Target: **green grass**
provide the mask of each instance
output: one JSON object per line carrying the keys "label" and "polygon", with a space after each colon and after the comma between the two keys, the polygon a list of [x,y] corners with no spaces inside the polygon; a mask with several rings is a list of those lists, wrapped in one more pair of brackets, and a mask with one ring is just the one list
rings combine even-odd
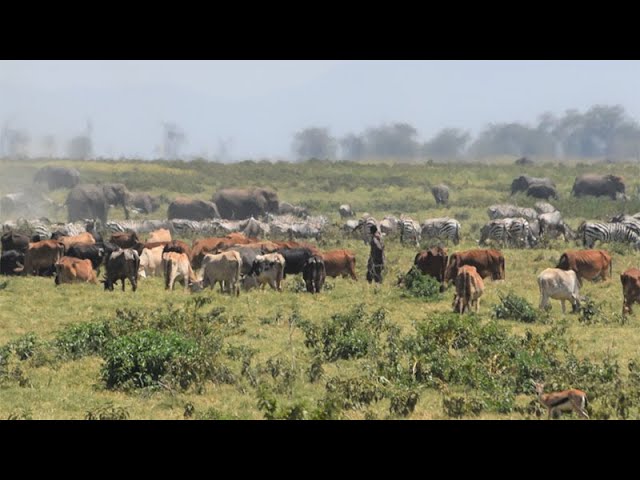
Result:
{"label": "green grass", "polygon": [[[220,187],[262,185],[276,188],[282,200],[308,206],[312,214],[325,214],[336,224],[331,235],[320,242],[321,249],[348,248],[356,251],[358,282],[340,278],[327,281],[333,287],[316,296],[291,291],[296,279],[287,277],[285,292],[254,291],[232,298],[208,289],[204,295],[213,301],[201,308],[206,312],[223,307],[226,324],[210,323],[223,329],[221,360],[238,380],[232,384],[209,381],[190,388],[110,390],[100,378],[105,359],[98,353],[62,356],[54,341],[71,325],[114,321],[118,309],[139,309],[145,312],[166,308],[185,309],[192,297],[181,290],[165,292],[161,278],[140,281],[138,292],[104,291],[101,285],[55,285],[51,278],[8,278],[8,286],[0,291],[0,346],[23,340],[33,334],[37,342],[34,356],[20,361],[14,353],[3,368],[0,360],[0,419],[22,415],[37,419],[83,419],[91,412],[126,412],[131,419],[183,419],[186,405],[192,405],[192,418],[265,418],[267,399],[275,399],[275,418],[304,414],[307,419],[331,411],[326,402],[321,410],[318,402],[332,399],[325,385],[331,379],[353,379],[352,388],[367,388],[367,381],[380,375],[374,371],[377,359],[390,359],[388,336],[397,328],[400,370],[410,369],[412,363],[401,342],[416,334],[416,326],[451,311],[452,289],[429,303],[396,286],[397,278],[410,270],[416,250],[391,238],[385,241],[388,266],[382,286],[369,286],[365,280],[368,245],[338,233],[338,205],[350,202],[359,214],[367,211],[380,220],[385,214],[408,214],[418,221],[446,215],[461,218],[463,240],[459,246],[448,245],[450,252],[476,247],[480,227],[489,220],[485,211],[490,204],[510,202],[532,207],[536,200],[520,195],[509,198],[511,179],[521,174],[552,177],[562,197],[554,203],[574,229],[582,220],[603,218],[621,212],[640,212],[640,199],[620,203],[606,199],[574,199],[568,195],[576,175],[587,172],[617,172],[627,179],[627,194],[636,197],[638,165],[576,164],[517,167],[498,159],[495,165],[424,165],[309,162],[301,164],[250,162],[232,165],[171,162],[84,162],[58,161],[0,162],[0,193],[7,193],[29,183],[34,171],[46,164],[72,166],[80,171],[83,181],[123,181],[133,190],[144,190],[173,197],[184,194],[207,199]],[[562,315],[559,301],[553,301],[548,321],[528,323],[505,319],[494,320],[512,335],[541,334],[567,321],[565,337],[578,357],[599,364],[609,358],[617,359],[622,380],[627,378],[627,362],[637,357],[640,321],[636,312],[624,325],[616,320],[623,307],[619,273],[640,263],[637,252],[613,247],[613,280],[584,284],[581,292],[601,307],[598,322],[582,323],[577,315]],[[358,357],[319,360],[315,381],[308,374],[319,352],[305,346],[304,320],[318,327],[335,315],[344,315],[363,303],[367,318],[382,307],[389,330],[381,330],[375,352]],[[505,249],[506,281],[486,281],[479,314],[470,318],[483,325],[492,323],[492,307],[500,303],[500,295],[516,294],[537,308],[540,299],[535,276],[547,267],[554,267],[562,251],[578,246],[557,241],[544,249],[523,250]],[[515,405],[522,408],[503,413],[485,407],[477,416],[472,411],[482,391],[462,384],[412,385],[420,395],[408,419],[446,419],[444,399],[451,413],[462,408],[462,418],[532,418],[524,411],[534,397],[531,392],[515,392]],[[385,375],[389,383],[375,381],[384,394],[376,401],[339,411],[340,419],[401,418],[389,408],[405,396],[403,382]],[[428,187],[443,181],[452,187],[450,207],[437,207]],[[594,409],[616,416],[615,408],[596,398]],[[200,342],[206,337],[188,329],[186,335]],[[66,190],[51,193],[55,201],[64,201]],[[165,218],[166,204],[150,218]],[[638,406],[633,403],[628,417],[638,416]],[[111,218],[123,218],[122,210],[111,210]]]}

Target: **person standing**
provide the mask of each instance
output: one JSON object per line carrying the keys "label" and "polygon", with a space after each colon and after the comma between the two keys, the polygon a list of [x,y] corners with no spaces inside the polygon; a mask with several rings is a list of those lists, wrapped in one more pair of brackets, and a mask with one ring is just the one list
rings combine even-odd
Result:
{"label": "person standing", "polygon": [[375,225],[370,227],[371,236],[370,245],[370,253],[367,266],[367,281],[371,284],[373,280],[377,283],[382,283],[385,258],[384,257],[384,244],[380,233]]}

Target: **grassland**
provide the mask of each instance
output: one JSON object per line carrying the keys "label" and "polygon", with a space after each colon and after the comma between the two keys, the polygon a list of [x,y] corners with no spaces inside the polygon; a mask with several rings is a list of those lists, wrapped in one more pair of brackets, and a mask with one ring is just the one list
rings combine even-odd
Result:
{"label": "grassland", "polygon": [[[233,381],[203,381],[184,389],[167,386],[157,388],[107,389],[101,377],[105,354],[87,354],[74,359],[61,354],[55,342],[72,325],[115,321],[117,310],[148,312],[163,308],[166,313],[129,315],[132,332],[136,322],[155,328],[193,307],[193,297],[180,290],[165,292],[160,279],[141,281],[138,292],[106,292],[94,285],[55,286],[51,278],[10,278],[0,293],[0,345],[10,345],[0,365],[0,418],[79,419],[106,406],[123,409],[131,419],[183,419],[186,409],[194,412],[191,418],[404,418],[389,406],[405,391],[417,395],[415,407],[406,417],[412,419],[449,419],[455,408],[444,409],[444,402],[484,400],[478,415],[464,410],[460,418],[536,419],[532,392],[519,386],[507,392],[454,372],[443,380],[436,375],[421,380],[414,373],[424,353],[402,347],[416,337],[416,330],[448,321],[456,328],[472,328],[450,316],[452,289],[435,302],[411,297],[395,281],[410,268],[416,250],[392,238],[385,240],[388,263],[384,284],[375,288],[364,281],[368,248],[361,240],[345,237],[339,230],[338,205],[350,202],[359,214],[367,211],[380,220],[385,214],[407,214],[420,221],[446,215],[460,219],[464,239],[458,247],[449,244],[449,252],[476,247],[480,227],[487,221],[486,208],[491,204],[509,202],[531,207],[535,202],[521,194],[510,199],[510,180],[521,174],[550,177],[556,182],[561,198],[553,203],[575,229],[583,219],[598,219],[622,212],[640,212],[637,190],[639,166],[631,164],[545,163],[521,167],[504,158],[483,164],[451,165],[360,164],[313,161],[300,164],[257,162],[224,165],[201,162],[72,161],[58,160],[0,163],[0,193],[9,193],[29,184],[35,170],[46,164],[73,166],[80,171],[83,182],[121,181],[134,191],[150,191],[170,199],[181,193],[208,200],[219,187],[261,185],[276,188],[282,200],[307,206],[313,214],[326,214],[335,225],[320,243],[321,249],[348,248],[356,251],[358,282],[340,278],[328,281],[329,288],[318,297],[299,292],[298,280],[288,277],[284,293],[252,291],[234,299],[209,290],[203,295],[212,301],[201,308],[202,313],[224,307],[222,317],[210,317],[220,344],[215,352],[216,360],[232,373]],[[506,282],[487,282],[479,316],[469,316],[474,324],[494,327],[514,338],[548,334],[545,346],[537,354],[555,355],[551,342],[566,342],[567,346],[556,352],[563,363],[574,353],[580,364],[571,378],[560,371],[567,363],[531,369],[530,376],[542,376],[553,385],[586,389],[592,399],[594,415],[603,418],[636,418],[639,414],[634,370],[629,373],[628,362],[637,358],[640,321],[635,315],[621,321],[622,294],[619,273],[640,263],[637,252],[613,245],[613,281],[585,284],[581,293],[591,297],[600,311],[590,322],[581,321],[577,315],[563,315],[556,300],[548,317],[533,323],[492,319],[492,306],[500,303],[500,295],[512,292],[536,306],[539,300],[536,277],[542,269],[554,266],[563,250],[577,246],[559,241],[531,250],[505,249]],[[364,341],[369,343],[368,352],[357,358],[322,359],[322,375],[312,382],[308,375],[318,351],[304,345],[310,325],[319,327],[336,314],[346,314],[362,304],[365,312]],[[625,202],[606,199],[575,199],[569,195],[575,176],[587,172],[623,174],[632,200]],[[354,405],[330,409],[329,389],[348,378],[366,399]],[[428,186],[443,182],[452,188],[450,207],[437,207]],[[450,347],[447,355],[457,359],[456,367],[462,372],[465,358],[473,359],[476,353]],[[385,326],[377,337],[367,319],[381,308],[385,313]],[[501,392],[513,398],[507,406],[490,403]],[[49,196],[62,204],[67,191],[56,191]],[[64,221],[66,212],[53,210],[46,214]],[[388,359],[396,346],[399,353],[397,365]],[[150,218],[164,218],[166,203]],[[625,392],[624,402],[606,390]],[[123,211],[111,210],[110,218],[123,218]],[[584,378],[584,384],[567,384],[575,378]],[[391,363],[397,367],[396,375],[388,372]],[[201,320],[184,320],[191,325]]]}

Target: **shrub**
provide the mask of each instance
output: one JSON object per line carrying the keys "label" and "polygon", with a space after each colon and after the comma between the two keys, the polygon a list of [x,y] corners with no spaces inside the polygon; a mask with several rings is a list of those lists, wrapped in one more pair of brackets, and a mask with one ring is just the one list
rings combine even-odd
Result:
{"label": "shrub", "polygon": [[461,418],[465,416],[478,416],[486,407],[484,401],[475,397],[471,396],[448,394],[443,396],[442,403],[444,412],[448,417],[455,418]]}
{"label": "shrub", "polygon": [[85,416],[85,420],[127,420],[130,416],[128,411],[123,407],[115,407],[112,402],[107,403],[107,404],[88,411]]}
{"label": "shrub", "polygon": [[345,379],[335,377],[328,380],[325,387],[327,392],[334,395],[338,399],[341,409],[359,409],[381,400],[384,398],[384,389],[380,384],[366,377],[360,377]]}
{"label": "shrub", "polygon": [[100,354],[108,342],[113,339],[113,335],[107,323],[102,322],[100,323],[83,323],[71,325],[60,332],[57,336],[54,344],[63,356],[74,359],[80,358],[84,356]]}
{"label": "shrub", "polygon": [[505,319],[531,323],[539,319],[539,312],[525,299],[516,295],[512,292],[509,292],[505,297],[502,293],[498,293],[501,303],[493,306],[493,316],[497,319]]}
{"label": "shrub", "polygon": [[407,294],[414,297],[419,298],[427,302],[439,301],[442,297],[440,293],[440,283],[433,277],[422,274],[416,266],[413,266],[404,277],[404,286]]}
{"label": "shrub", "polygon": [[144,330],[139,332],[119,338],[108,344],[103,355],[105,363],[102,369],[102,377],[108,389],[121,388],[133,388],[156,387],[162,385],[166,382],[184,389],[188,388],[192,383],[201,381],[211,374],[212,368],[211,361],[204,355],[196,342],[175,333],[165,333],[152,330]]}

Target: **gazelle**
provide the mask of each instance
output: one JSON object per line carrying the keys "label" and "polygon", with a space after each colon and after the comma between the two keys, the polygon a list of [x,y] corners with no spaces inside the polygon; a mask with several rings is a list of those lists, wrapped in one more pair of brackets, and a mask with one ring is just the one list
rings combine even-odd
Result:
{"label": "gazelle", "polygon": [[548,408],[548,418],[556,418],[556,412],[575,410],[581,416],[588,419],[589,417],[585,409],[588,403],[586,393],[580,390],[574,389],[567,390],[545,394],[543,393],[544,389],[544,383],[533,383],[538,397],[541,403]]}

